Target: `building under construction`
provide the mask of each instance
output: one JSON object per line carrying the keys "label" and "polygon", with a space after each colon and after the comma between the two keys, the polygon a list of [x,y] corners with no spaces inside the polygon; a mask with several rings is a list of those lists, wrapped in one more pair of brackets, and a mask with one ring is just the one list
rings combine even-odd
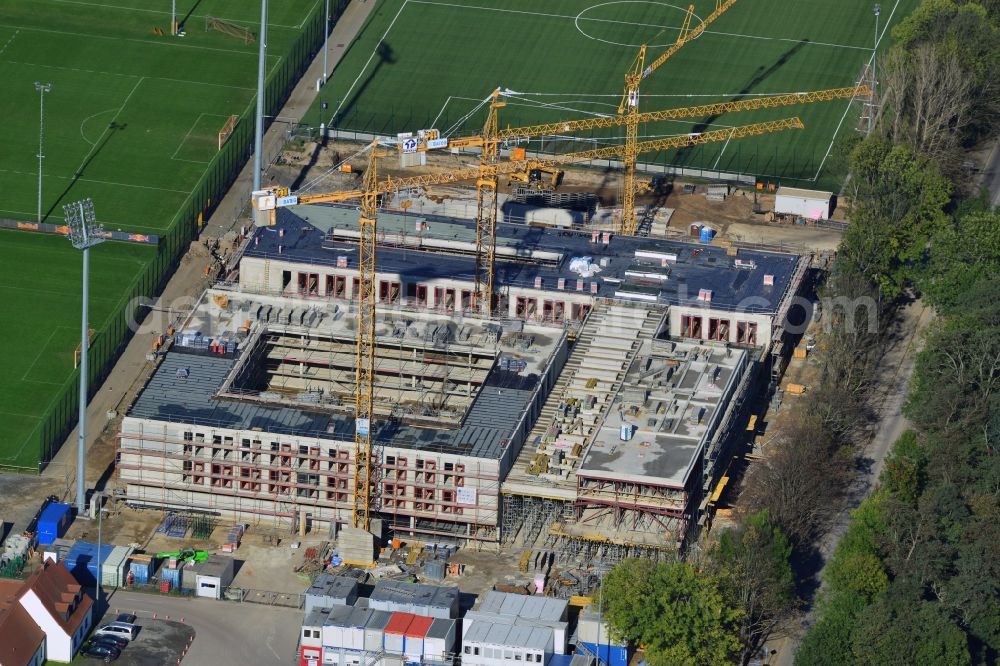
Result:
{"label": "building under construction", "polygon": [[[611,544],[623,553],[677,551],[698,526],[726,468],[730,437],[754,378],[780,358],[788,309],[801,284],[808,260],[794,255],[649,238],[504,224],[497,226],[495,303],[490,317],[479,316],[474,305],[475,223],[456,219],[419,217],[381,211],[375,272],[378,306],[372,424],[374,517],[395,534],[494,544],[556,540],[571,550]],[[154,507],[192,509],[287,525],[302,521],[315,527],[350,524],[354,477],[358,244],[357,212],[353,207],[301,206],[279,210],[275,226],[256,229],[241,261],[239,281],[209,291],[159,355],[155,371],[122,420],[118,471],[130,502]]]}

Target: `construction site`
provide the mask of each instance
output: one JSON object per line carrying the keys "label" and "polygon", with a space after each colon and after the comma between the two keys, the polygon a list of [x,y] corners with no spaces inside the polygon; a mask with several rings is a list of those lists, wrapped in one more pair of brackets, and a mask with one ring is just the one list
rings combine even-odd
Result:
{"label": "construction site", "polygon": [[[345,144],[331,128],[323,137],[352,152],[329,159],[329,171],[300,188],[276,183],[252,192],[253,221],[225,275],[157,339],[145,385],[124,412],[118,435],[116,477],[123,501],[135,507],[200,513],[335,540],[342,561],[368,566],[402,539],[522,556],[542,549],[579,562],[612,564],[626,557],[676,557],[698,540],[727,486],[730,461],[746,434],[751,405],[775,389],[801,333],[789,316],[816,257],[723,238],[713,219],[675,221],[663,198],[674,190],[705,193],[709,208],[738,194],[772,219],[826,221],[835,207],[831,193],[789,188],[755,178],[688,183],[669,172],[642,173],[641,154],[803,129],[797,116],[641,141],[636,128],[657,121],[865,98],[872,92],[863,81],[854,87],[745,99],[701,106],[639,112],[639,84],[726,11],[733,1],[682,31],[675,44],[648,63],[644,46],[629,72],[618,113],[519,128],[501,127],[504,94],[497,88],[481,105],[486,118],[478,136],[445,136],[432,128]],[[609,128],[624,128],[625,142],[577,152],[534,151],[529,141]],[[587,173],[621,178],[616,195],[587,189]]]}

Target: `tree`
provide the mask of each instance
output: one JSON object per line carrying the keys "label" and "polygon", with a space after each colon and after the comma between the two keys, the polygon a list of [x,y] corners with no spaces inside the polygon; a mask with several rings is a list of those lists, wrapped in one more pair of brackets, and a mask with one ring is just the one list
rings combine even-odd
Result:
{"label": "tree", "polygon": [[606,577],[602,585],[598,602],[609,624],[614,638],[645,646],[647,661],[653,666],[707,666],[734,662],[741,649],[737,626],[743,612],[725,602],[715,576],[700,573],[686,562],[654,563],[647,560],[628,559],[613,569]]}
{"label": "tree", "polygon": [[851,645],[851,637],[858,623],[858,618],[865,607],[865,603],[860,596],[847,593],[832,594],[820,599],[819,618],[806,634],[795,655],[795,666],[823,666],[852,664]]}
{"label": "tree", "polygon": [[855,663],[877,666],[910,666],[915,663],[924,666],[964,666],[971,663],[966,634],[946,613],[941,605],[897,595],[887,595],[861,613],[851,637],[851,650]]}
{"label": "tree", "polygon": [[842,452],[838,443],[820,418],[814,414],[811,418],[805,417],[792,424],[768,445],[775,449],[767,458],[751,470],[746,485],[747,504],[752,511],[766,511],[771,522],[776,526],[796,545],[807,545],[822,532],[838,510],[838,501],[847,483],[850,458]]}
{"label": "tree", "polygon": [[984,292],[1000,280],[1000,216],[984,211],[977,211],[962,216],[937,234],[931,247],[928,265],[920,282],[921,288],[935,306],[945,313],[965,311],[989,298],[989,293],[974,294],[974,290]]}
{"label": "tree", "polygon": [[794,576],[790,563],[792,547],[780,529],[771,523],[766,510],[748,516],[735,528],[724,530],[709,554],[711,565],[719,579],[723,594],[730,604],[742,610],[742,616],[738,621],[738,629],[743,648],[741,661],[745,662],[751,656],[756,653],[782,622],[788,618],[794,607]]}
{"label": "tree", "polygon": [[886,298],[896,298],[913,275],[913,269],[926,253],[931,237],[946,226],[947,220],[944,210],[951,198],[952,186],[933,162],[915,153],[909,148],[873,136],[859,144],[852,155],[852,174],[853,200],[851,208],[851,223],[843,238],[838,260],[844,264],[842,269],[857,275],[870,276]]}

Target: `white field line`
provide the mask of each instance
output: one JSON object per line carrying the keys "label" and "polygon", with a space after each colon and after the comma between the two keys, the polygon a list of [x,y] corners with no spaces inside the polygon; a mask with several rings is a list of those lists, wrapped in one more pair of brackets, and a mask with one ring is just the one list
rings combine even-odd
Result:
{"label": "white field line", "polygon": [[41,346],[35,356],[31,364],[21,378],[22,382],[26,380],[49,343],[60,328],[67,328],[69,327],[59,326],[58,325],[53,328],[44,345]]}
{"label": "white field line", "polygon": [[228,53],[250,56],[254,58],[258,57],[257,51],[242,51],[231,49],[226,49],[188,44],[183,44],[178,42],[156,41],[149,39],[118,37],[93,33],[85,33],[28,26],[7,25],[6,27],[27,31],[66,35],[91,39],[104,39],[119,42],[135,42],[147,45],[164,46],[171,48],[181,48]]}
{"label": "white field line", "polygon": [[85,142],[93,146],[97,143],[89,140],[84,133],[84,125],[89,121],[94,118],[98,116],[116,111],[117,107],[113,107],[113,108],[101,111],[91,115],[81,121],[79,129],[81,136]]}
{"label": "white field line", "polygon": [[[207,116],[224,118],[228,118],[229,116],[218,114],[202,113],[198,114],[199,115],[184,136],[171,156],[172,161],[173,160],[179,159],[175,157],[189,137],[191,133],[199,123],[202,117]],[[208,164],[209,161],[200,162],[202,161],[182,159],[178,161],[183,161]]]}
{"label": "white field line", "polygon": [[337,116],[344,104],[350,97],[353,90],[376,55],[379,48],[404,10],[411,0],[405,0],[386,30],[380,39],[376,44],[370,56],[349,88],[345,93],[343,97],[331,116],[331,119]]}
{"label": "white field line", "polygon": [[[69,71],[73,71],[112,76],[135,78],[144,78],[154,80],[159,80],[189,84],[209,86],[240,90],[255,91],[255,87],[236,86],[225,84],[211,82],[199,81],[149,75],[145,76],[140,75],[101,71],[46,64],[25,62],[21,61],[7,61],[8,63],[13,64]],[[280,64],[281,56],[270,56],[276,58]]]}
{"label": "white field line", "polygon": [[[122,187],[143,189],[183,194],[189,193],[183,190],[178,190],[153,186],[132,184],[85,178],[81,177],[76,179],[80,182],[85,182]],[[10,173],[18,175],[31,176],[37,176],[37,172],[27,172],[16,170],[0,169],[0,173]],[[73,180],[72,176],[46,175],[45,178],[53,178],[63,180]],[[60,217],[53,213],[47,217]],[[5,211],[8,212],[22,212],[20,211]],[[34,215],[34,213],[29,214]]]}
{"label": "white field line", "polygon": [[[156,14],[169,16],[172,13],[168,10],[158,10],[154,9],[130,7],[111,4],[103,4],[99,3],[85,2],[78,0],[42,0],[47,2],[86,6],[107,9],[119,10],[125,12],[139,12],[151,14]],[[235,24],[247,23],[252,19],[236,19],[214,16],[212,17]],[[279,24],[273,23],[269,21],[267,26],[292,29],[300,29],[302,24],[296,26]],[[199,14],[192,14],[188,19],[205,18],[209,15]],[[182,12],[177,12],[183,16]]]}
{"label": "white field line", "polygon": [[15,30],[9,39],[4,44],[0,49],[0,55],[4,54],[3,53],[13,41],[17,36],[20,30]]}
{"label": "white field line", "polygon": [[74,173],[79,174],[90,158],[97,146],[108,132],[109,132],[117,119],[133,95],[145,79],[145,77],[141,77],[134,86],[109,122],[108,125],[101,134],[86,155],[77,168]]}
{"label": "white field line", "polygon": [[[828,158],[843,124],[854,102],[854,97],[847,104],[843,114],[834,132],[834,134],[814,177],[810,180],[817,181]],[[900,0],[896,0],[891,12],[877,39],[871,55],[868,60],[868,65],[872,66],[877,53],[878,47],[890,26],[895,12],[898,7]]]}
{"label": "white field line", "polygon": [[711,169],[712,171],[716,171],[719,163],[729,144],[733,136],[730,136],[726,141]]}
{"label": "white field line", "polygon": [[[436,0],[406,0],[409,2],[458,8],[529,15],[550,18],[558,18],[576,21],[584,21],[641,27],[675,29],[679,29],[679,26],[671,26],[607,19],[590,18],[583,16],[576,16],[519,10],[514,10],[498,7],[490,7],[458,4],[443,2]],[[709,34],[722,36],[771,41],[801,42],[801,39],[771,37],[706,30],[701,34]],[[866,50],[868,47],[809,41],[809,45],[823,46],[838,48]]]}

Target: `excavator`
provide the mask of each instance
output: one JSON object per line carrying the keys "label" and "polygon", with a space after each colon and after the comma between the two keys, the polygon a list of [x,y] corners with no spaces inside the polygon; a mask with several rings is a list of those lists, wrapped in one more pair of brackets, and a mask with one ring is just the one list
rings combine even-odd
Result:
{"label": "excavator", "polygon": [[518,182],[525,184],[539,191],[552,191],[556,190],[561,182],[564,175],[564,171],[558,168],[534,163],[529,163],[528,168],[523,171],[514,172],[509,175],[509,183]]}
{"label": "excavator", "polygon": [[169,552],[160,552],[156,553],[156,558],[161,559],[169,559],[174,558],[181,562],[191,560],[201,563],[207,560],[209,556],[209,552],[190,548],[185,548],[179,551]]}

